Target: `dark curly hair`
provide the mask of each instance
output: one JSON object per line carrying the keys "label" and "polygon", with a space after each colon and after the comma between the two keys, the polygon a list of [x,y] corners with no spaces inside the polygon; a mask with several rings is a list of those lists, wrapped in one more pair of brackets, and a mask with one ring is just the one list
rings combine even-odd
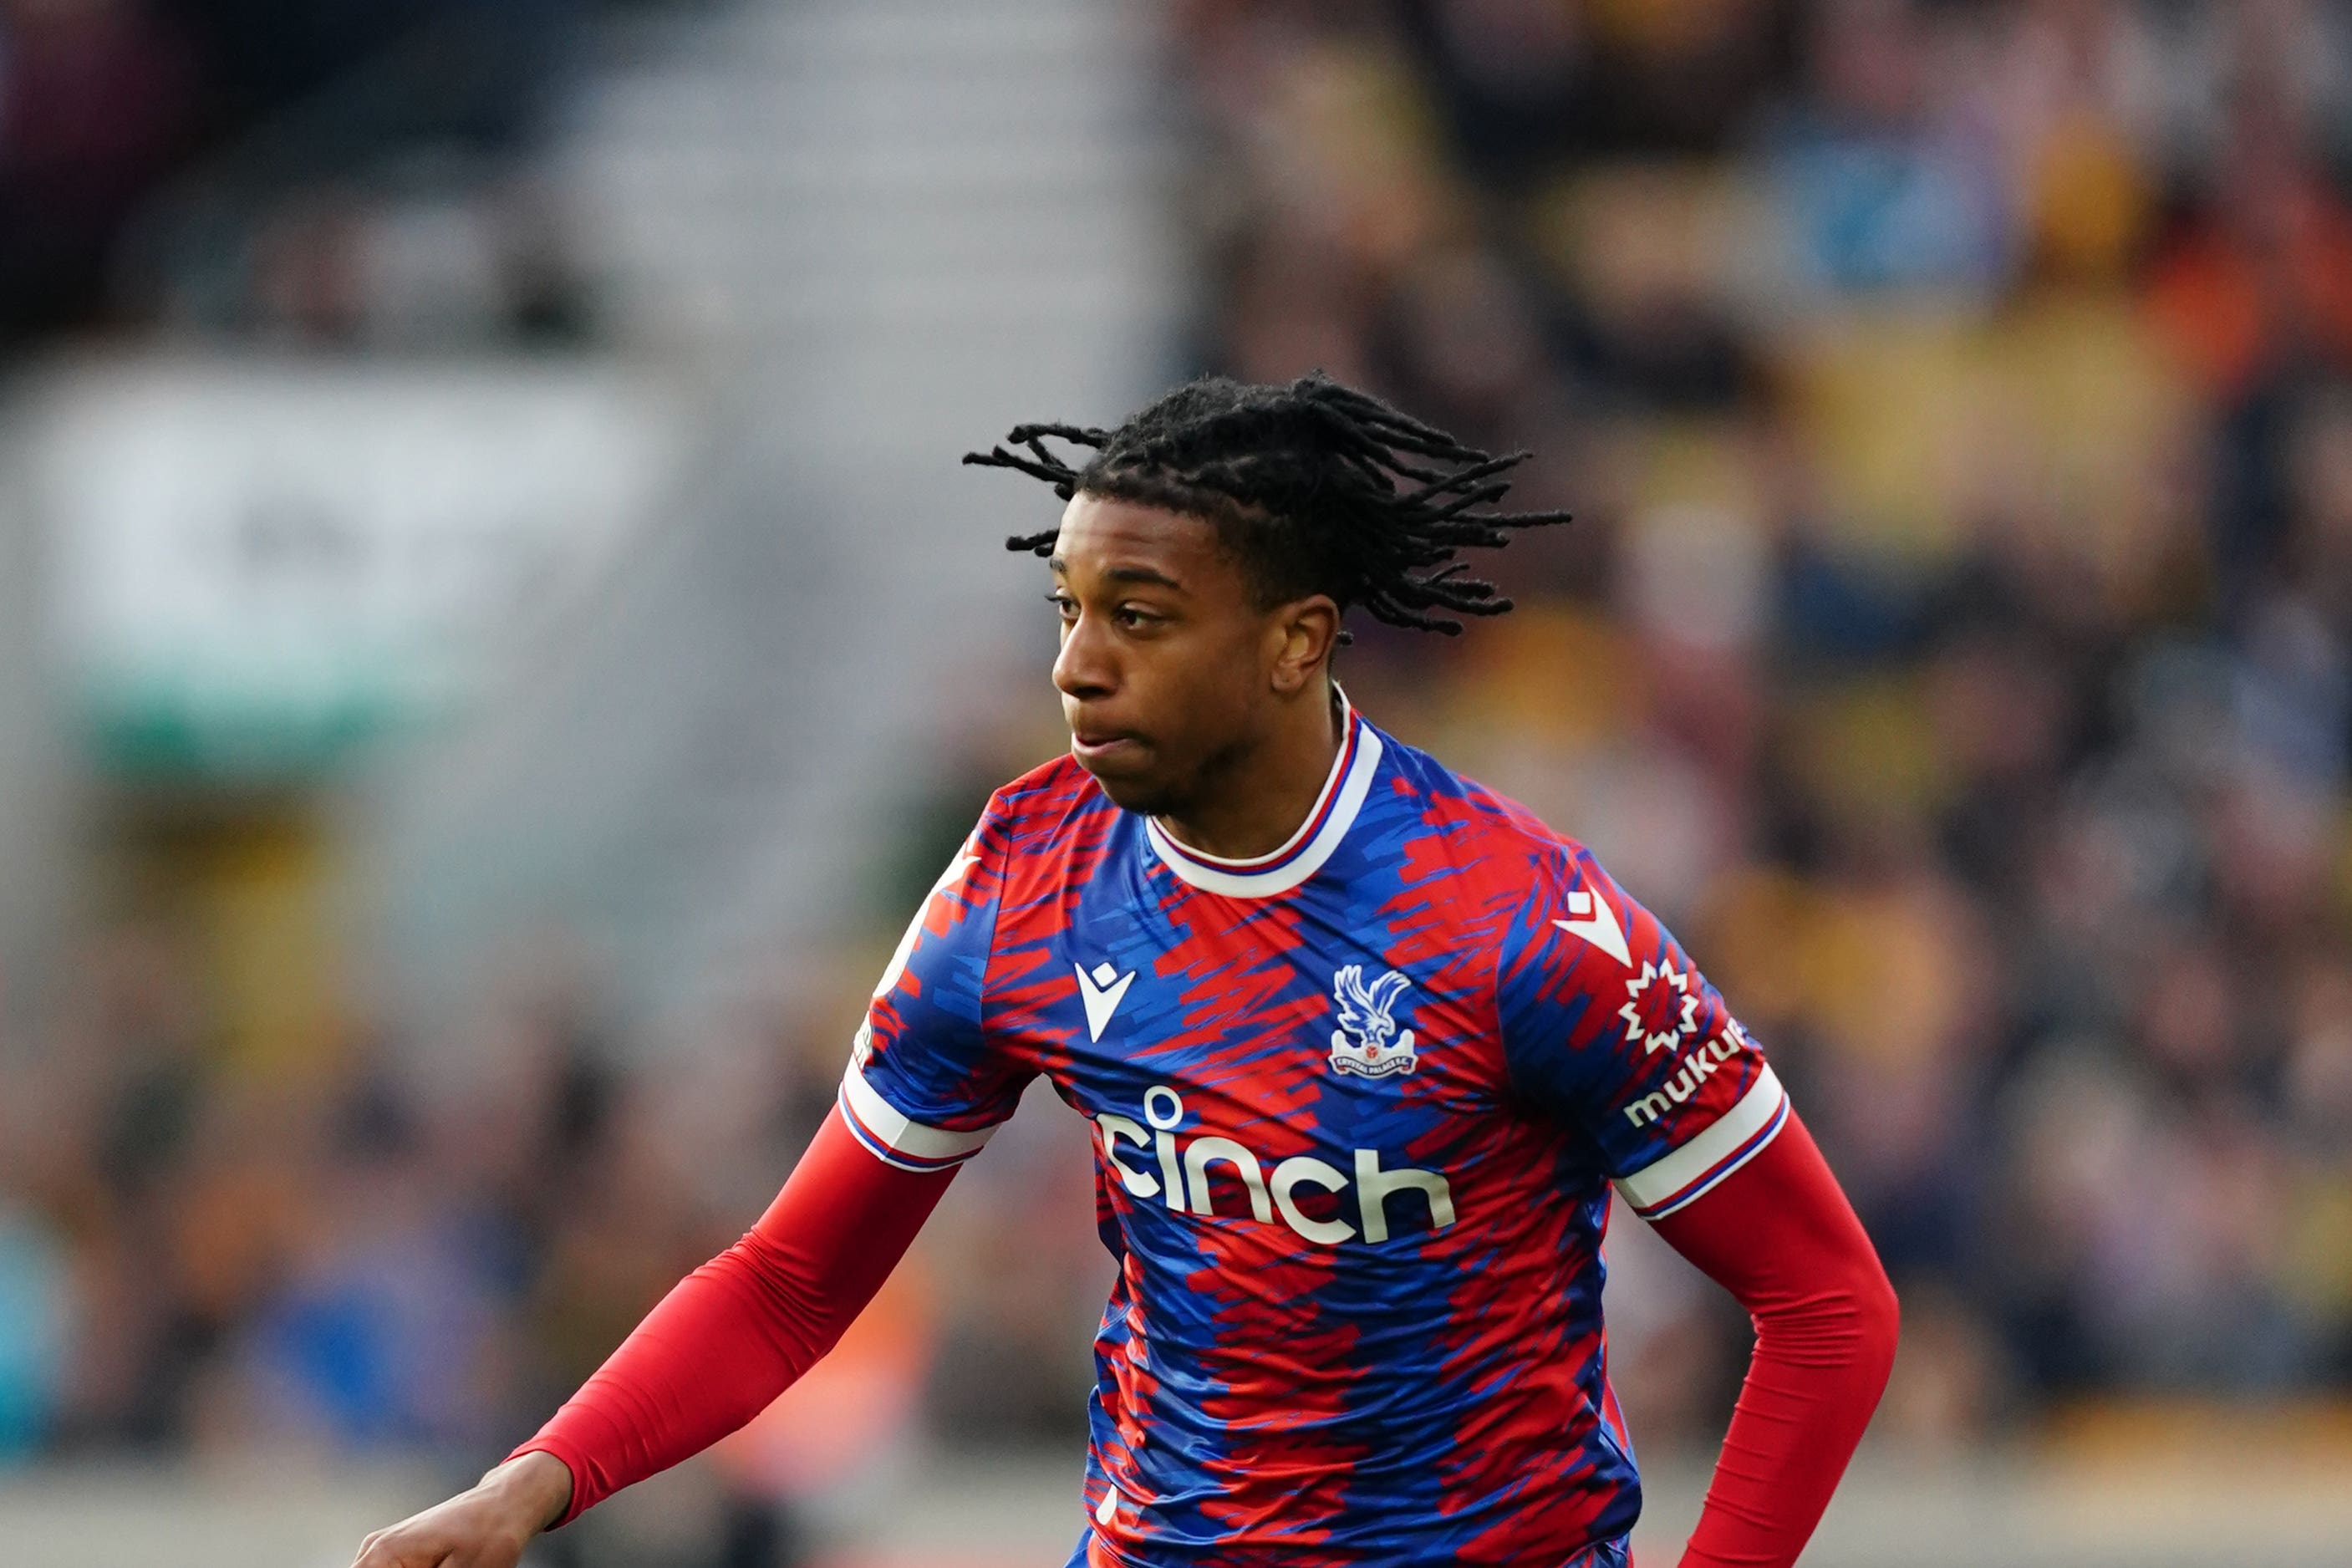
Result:
{"label": "dark curly hair", "polygon": [[[1456,615],[1492,616],[1512,607],[1492,584],[1469,576],[1454,553],[1465,546],[1500,547],[1516,529],[1568,521],[1567,511],[1475,511],[1503,499],[1510,486],[1504,475],[1529,453],[1486,454],[1318,371],[1285,384],[1252,384],[1216,375],[1199,378],[1167,394],[1112,430],[1049,423],[1015,426],[1003,447],[964,455],[963,463],[1012,468],[1046,481],[1065,501],[1079,491],[1163,508],[1210,521],[1246,571],[1264,605],[1318,592],[1396,626],[1457,634]],[[1056,532],[1010,537],[1008,549],[1049,556]],[[1049,438],[1094,450],[1077,468],[1047,447]]]}

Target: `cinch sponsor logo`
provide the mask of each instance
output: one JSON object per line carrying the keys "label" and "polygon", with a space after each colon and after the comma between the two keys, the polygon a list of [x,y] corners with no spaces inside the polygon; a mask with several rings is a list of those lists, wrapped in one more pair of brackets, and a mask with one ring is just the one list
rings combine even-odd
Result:
{"label": "cinch sponsor logo", "polygon": [[1635,1127],[1656,1122],[1675,1105],[1686,1102],[1703,1083],[1738,1054],[1745,1041],[1735,1023],[1723,1034],[1699,1045],[1688,1054],[1680,1071],[1660,1089],[1624,1107],[1625,1118]]}
{"label": "cinch sponsor logo", "polygon": [[[1438,1173],[1412,1168],[1384,1169],[1379,1152],[1357,1148],[1349,1173],[1312,1156],[1290,1156],[1268,1169],[1255,1153],[1233,1139],[1213,1135],[1180,1138],[1176,1131],[1185,1117],[1181,1098],[1168,1085],[1153,1085],[1144,1095],[1145,1124],[1108,1111],[1095,1117],[1104,1153],[1129,1193],[1140,1199],[1161,1199],[1175,1213],[1216,1214],[1213,1171],[1221,1166],[1239,1184],[1254,1218],[1270,1224],[1277,1217],[1303,1239],[1322,1246],[1338,1246],[1360,1235],[1367,1242],[1385,1242],[1391,1234],[1389,1204],[1404,1194],[1419,1194],[1434,1230],[1447,1228],[1456,1221],[1449,1183]],[[1305,1212],[1299,1201],[1302,1188],[1337,1198],[1338,1214],[1323,1218]],[[1157,1170],[1128,1162],[1149,1154]],[[1355,1222],[1340,1216],[1353,1207]]]}

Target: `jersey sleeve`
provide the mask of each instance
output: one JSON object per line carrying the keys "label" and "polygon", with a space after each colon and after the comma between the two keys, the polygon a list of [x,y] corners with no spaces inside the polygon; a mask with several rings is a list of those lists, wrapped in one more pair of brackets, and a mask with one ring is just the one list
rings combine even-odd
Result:
{"label": "jersey sleeve", "polygon": [[1539,863],[1537,889],[1515,919],[1499,955],[1498,998],[1505,1056],[1516,1090],[1537,1108],[1587,1135],[1603,1172],[1643,1218],[1658,1219],[1694,1201],[1769,1145],[1789,1118],[1788,1100],[1759,1049],[1662,922],[1623,891],[1583,847],[1561,843]]}
{"label": "jersey sleeve", "polygon": [[840,1094],[841,1110],[851,1131],[877,1157],[901,1168],[928,1171],[950,1167],[971,1158],[1013,1112],[1030,1073],[1018,1068],[990,1037],[983,1021],[983,996],[1009,848],[998,805],[993,803],[926,897],[884,972],[856,1035]]}

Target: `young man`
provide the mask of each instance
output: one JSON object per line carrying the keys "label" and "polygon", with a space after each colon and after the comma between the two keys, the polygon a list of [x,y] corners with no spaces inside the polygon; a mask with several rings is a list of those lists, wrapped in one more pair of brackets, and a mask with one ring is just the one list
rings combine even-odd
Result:
{"label": "young man", "polygon": [[[1365,721],[1330,679],[1346,612],[1440,632],[1509,605],[1452,558],[1559,514],[1494,514],[1510,466],[1318,374],[1281,387],[1210,379],[1179,388],[1114,431],[1026,426],[978,461],[1044,478],[1067,503],[1057,531],[1009,542],[1049,557],[1063,640],[1053,671],[1073,736],[1070,752],[999,791],[899,943],[857,1037],[837,1108],[760,1223],[674,1291],[543,1430],[472,1490],[368,1540],[358,1568],[509,1568],[529,1538],[741,1426],[825,1352],[880,1285],[951,1179],[1041,1074],[1093,1125],[1101,1234],[1119,1269],[1099,1333],[1076,1568],[1465,1563],[1622,1568],[1641,1496],[1631,1448],[1607,1380],[1600,1249],[1612,1189],[1752,1312],[1759,1340],[1686,1565],[1791,1563],[1813,1528],[1883,1389],[1895,1342],[1895,1303],[1871,1246],[1759,1050],[1667,931],[1575,842]],[[1093,450],[1081,468],[1053,454],[1049,438]]]}

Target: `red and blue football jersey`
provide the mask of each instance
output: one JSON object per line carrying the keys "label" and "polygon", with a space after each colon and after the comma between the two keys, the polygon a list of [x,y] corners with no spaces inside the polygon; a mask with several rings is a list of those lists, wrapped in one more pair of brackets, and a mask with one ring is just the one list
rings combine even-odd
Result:
{"label": "red and blue football jersey", "polygon": [[1093,1127],[1102,1234],[1119,1268],[1097,1338],[1084,1532],[1074,1566],[1501,1563],[1548,1568],[1619,1563],[1641,1501],[1633,1456],[1607,1380],[1601,1249],[1612,1184],[1651,1218],[1693,1201],[1773,1139],[1788,1103],[1761,1054],[1664,927],[1624,893],[1580,845],[1349,712],[1333,772],[1312,815],[1284,849],[1245,863],[1203,857],[1117,805],[1067,756],[999,791],[895,953],[859,1035],[841,1099],[850,1126],[886,1162],[927,1170],[971,1157],[1040,1073]]}

